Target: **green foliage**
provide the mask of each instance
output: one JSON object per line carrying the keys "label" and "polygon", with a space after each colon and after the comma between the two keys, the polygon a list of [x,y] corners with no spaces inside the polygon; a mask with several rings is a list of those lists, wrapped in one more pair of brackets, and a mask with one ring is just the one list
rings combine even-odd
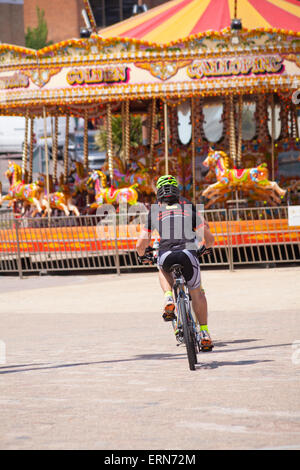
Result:
{"label": "green foliage", "polygon": [[[130,116],[130,147],[136,148],[142,144],[142,122],[140,116]],[[120,155],[122,148],[122,117],[114,116],[112,118],[112,139],[113,143],[114,151],[117,155]],[[107,150],[107,130],[103,127],[96,132],[95,138],[95,142],[99,149],[99,150],[103,151]]]}
{"label": "green foliage", "polygon": [[26,47],[37,50],[41,49],[53,43],[51,41],[47,41],[48,31],[47,23],[46,23],[44,10],[42,10],[37,6],[37,10],[38,24],[36,28],[32,28],[28,27],[25,35],[25,39]]}

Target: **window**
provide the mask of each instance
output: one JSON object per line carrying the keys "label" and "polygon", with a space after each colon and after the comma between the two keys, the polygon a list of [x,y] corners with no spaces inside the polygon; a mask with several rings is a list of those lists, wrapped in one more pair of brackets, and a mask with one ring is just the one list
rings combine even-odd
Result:
{"label": "window", "polygon": [[95,20],[96,23],[98,27],[104,27],[107,25],[105,19],[105,0],[90,0],[90,4]]}
{"label": "window", "polygon": [[106,26],[108,26],[118,22],[121,21],[122,16],[121,13],[120,3],[122,3],[118,0],[110,0],[105,2],[105,8]]}
{"label": "window", "polygon": [[90,0],[91,9],[92,9],[97,26],[103,28],[124,20],[132,16],[133,6],[138,0]]}
{"label": "window", "polygon": [[122,11],[124,20],[132,16],[133,10],[133,6],[138,3],[137,0],[122,0],[123,7]]}
{"label": "window", "polygon": [[[280,106],[279,104],[275,104],[274,109],[275,130],[274,140],[277,140],[280,136],[281,130],[280,111]],[[270,137],[272,137],[272,117],[271,106],[269,105],[267,109],[268,115],[268,129]]]}

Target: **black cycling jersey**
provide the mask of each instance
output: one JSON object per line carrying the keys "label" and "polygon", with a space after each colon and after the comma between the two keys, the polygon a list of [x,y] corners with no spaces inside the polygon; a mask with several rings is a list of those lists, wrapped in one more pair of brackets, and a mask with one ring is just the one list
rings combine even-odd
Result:
{"label": "black cycling jersey", "polygon": [[180,202],[184,204],[190,204],[195,212],[196,210],[196,206],[188,199],[181,196],[180,195],[179,202]]}
{"label": "black cycling jersey", "polygon": [[[181,196],[179,198],[179,202],[184,204],[188,204],[191,205],[193,210],[196,211],[196,206],[188,199]],[[155,202],[158,203],[158,200]]]}
{"label": "black cycling jersey", "polygon": [[145,225],[145,230],[151,232],[156,229],[160,237],[159,255],[167,251],[177,251],[186,249],[192,251],[197,250],[195,230],[203,225],[204,222],[202,217],[197,214],[195,206],[187,200],[181,200],[178,202],[171,205],[165,204],[152,204],[149,212],[147,221]]}

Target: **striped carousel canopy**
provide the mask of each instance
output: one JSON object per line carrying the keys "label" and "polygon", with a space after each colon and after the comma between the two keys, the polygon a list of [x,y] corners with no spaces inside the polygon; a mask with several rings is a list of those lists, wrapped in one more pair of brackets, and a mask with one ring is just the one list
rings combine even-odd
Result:
{"label": "striped carousel canopy", "polygon": [[277,28],[300,32],[300,0],[172,0],[152,9],[106,28],[98,31],[99,36],[104,38],[123,37],[142,40],[159,44],[163,44],[210,30],[219,31],[230,26],[232,18],[236,17],[242,20],[243,27],[249,29],[266,28]]}

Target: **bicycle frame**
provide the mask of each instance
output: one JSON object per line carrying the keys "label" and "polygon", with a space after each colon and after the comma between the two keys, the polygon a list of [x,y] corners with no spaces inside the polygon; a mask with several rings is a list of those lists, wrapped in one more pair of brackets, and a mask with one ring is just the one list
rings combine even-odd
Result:
{"label": "bicycle frame", "polygon": [[[183,267],[179,264],[175,264],[171,267],[170,272],[173,277],[173,293],[175,301],[175,306],[176,318],[172,322],[175,333],[178,343],[185,343],[186,346],[188,359],[190,370],[195,370],[195,365],[197,362],[197,353],[201,351],[200,340],[200,332],[198,328],[198,324],[193,315],[190,300],[188,289],[183,274]],[[148,248],[148,252],[154,252],[154,248]]]}
{"label": "bicycle frame", "polygon": [[184,277],[183,277],[180,265],[174,265],[172,268],[172,272],[174,280],[173,288],[176,310],[177,319],[172,321],[174,330],[178,332],[176,336],[179,343],[186,343],[187,350],[190,368],[191,370],[195,370],[195,365],[197,362],[197,352],[200,352],[200,335],[192,311],[189,295]]}

